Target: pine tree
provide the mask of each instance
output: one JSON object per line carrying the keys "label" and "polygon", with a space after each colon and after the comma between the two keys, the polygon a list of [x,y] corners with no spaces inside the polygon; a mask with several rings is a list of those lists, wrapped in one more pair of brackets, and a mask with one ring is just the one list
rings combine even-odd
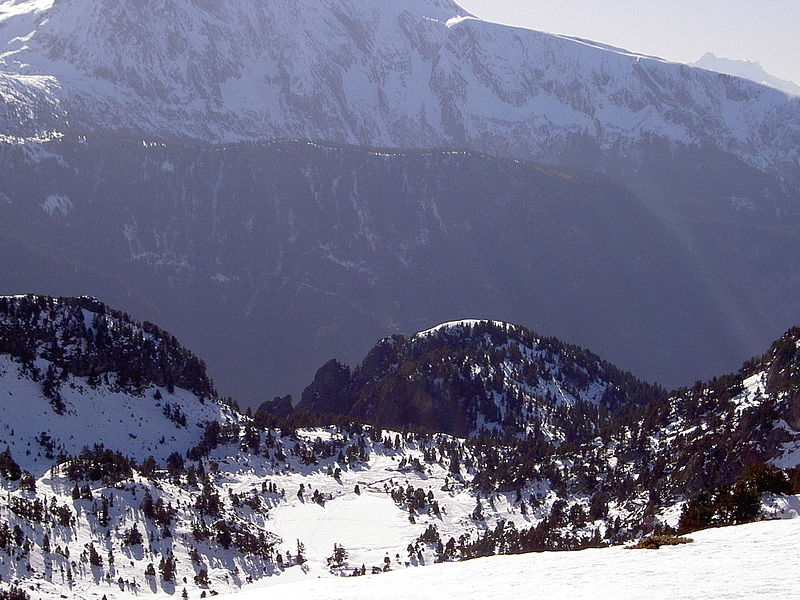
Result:
{"label": "pine tree", "polygon": [[206,569],[202,569],[195,575],[194,580],[196,584],[202,586],[207,586],[209,583],[208,576],[208,572]]}
{"label": "pine tree", "polygon": [[31,473],[27,471],[23,471],[20,480],[20,486],[21,490],[31,492],[36,492],[36,481],[34,477]]}
{"label": "pine tree", "polygon": [[124,535],[123,540],[124,545],[132,546],[139,545],[143,544],[143,537],[136,524],[134,524],[131,528],[126,531]]}
{"label": "pine tree", "polygon": [[174,556],[170,553],[169,555],[161,559],[159,566],[159,570],[164,581],[171,582],[175,582],[176,566],[176,562]]}
{"label": "pine tree", "polygon": [[101,527],[108,527],[110,518],[109,513],[109,503],[108,499],[104,496],[102,496],[100,505],[96,512],[98,523]]}
{"label": "pine tree", "polygon": [[7,446],[5,450],[0,455],[0,474],[11,481],[16,481],[20,479],[22,475],[22,471],[20,467],[13,458],[9,447]]}
{"label": "pine tree", "polygon": [[306,561],[304,554],[305,552],[305,546],[298,538],[297,543],[296,564],[301,565],[305,563]]}
{"label": "pine tree", "polygon": [[476,506],[471,515],[473,520],[483,520],[483,509],[482,504],[479,497],[476,502]]}
{"label": "pine tree", "polygon": [[328,565],[333,568],[341,568],[344,564],[348,557],[348,554],[344,547],[338,544],[334,544],[333,554],[327,559]]}
{"label": "pine tree", "polygon": [[89,557],[89,561],[91,565],[99,567],[103,565],[103,561],[102,558],[96,550],[93,544],[90,543],[88,547]]}

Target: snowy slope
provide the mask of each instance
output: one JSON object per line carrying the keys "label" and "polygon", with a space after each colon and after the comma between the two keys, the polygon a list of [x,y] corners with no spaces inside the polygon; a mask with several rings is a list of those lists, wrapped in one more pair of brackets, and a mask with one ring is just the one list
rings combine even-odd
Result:
{"label": "snowy slope", "polygon": [[461,600],[496,600],[518,597],[567,598],[578,600],[651,598],[655,600],[720,600],[734,598],[757,598],[783,600],[797,595],[795,576],[800,568],[800,557],[794,550],[800,531],[800,519],[758,523],[694,533],[692,544],[653,550],[630,551],[620,547],[568,553],[549,553],[487,558],[456,564],[435,565],[420,571],[391,573],[365,578],[305,581],[265,589],[258,587],[223,598],[233,600],[255,600],[267,594],[277,594],[285,598],[314,598],[318,600],[355,600],[379,598],[386,600],[406,600],[410,598],[457,598]]}
{"label": "snowy slope", "polygon": [[[37,480],[35,493],[20,488],[19,484],[0,479],[4,493],[0,505],[0,574],[4,580],[21,579],[45,598],[63,594],[68,598],[123,598],[180,593],[185,587],[193,599],[203,592],[225,592],[267,578],[272,584],[317,576],[328,577],[350,574],[356,568],[400,570],[433,563],[440,550],[419,538],[432,525],[444,544],[451,537],[469,539],[504,522],[528,528],[548,515],[556,495],[534,484],[528,491],[538,496],[540,505],[521,512],[511,493],[497,494],[485,500],[482,518],[472,517],[477,499],[465,481],[454,477],[445,464],[425,461],[423,449],[436,448],[436,440],[413,441],[405,437],[397,449],[378,440],[394,438],[397,434],[387,431],[361,436],[331,428],[299,431],[282,437],[275,431],[263,432],[260,452],[242,451],[237,443],[215,449],[204,461],[207,480],[221,503],[219,512],[202,512],[197,502],[202,490],[187,480],[186,470],[174,476],[162,471],[148,478],[136,473],[115,483],[88,482],[93,499],[73,499],[70,491],[75,484],[61,470],[44,472]],[[311,447],[322,448],[317,439],[345,448],[362,444],[367,456],[343,461],[320,454],[313,463],[306,460]],[[178,560],[176,582],[145,575],[146,567],[171,554]],[[143,503],[146,492],[163,501],[172,514],[165,526],[145,514]],[[434,498],[415,509],[393,497],[400,488],[422,489]],[[18,527],[29,542],[17,548],[3,547],[3,526]],[[239,532],[226,544],[218,533],[221,527],[255,536],[261,541],[244,551]],[[337,543],[349,554],[340,566],[331,566],[327,561]],[[104,564],[94,567],[85,560],[88,543],[98,548]],[[135,526],[145,537],[142,545],[127,545],[124,535]],[[110,505],[108,521],[103,523],[97,511],[105,499]],[[33,517],[37,500],[47,509],[43,521]],[[207,584],[194,579],[203,569],[209,574]],[[298,541],[303,545],[304,563],[297,561]],[[334,467],[342,467],[338,478],[329,474]],[[66,511],[68,526],[58,521]],[[196,533],[201,522],[206,532]],[[442,437],[442,443],[459,443]],[[465,470],[467,482],[473,476]]]}
{"label": "snowy slope", "polygon": [[12,454],[22,468],[40,476],[57,462],[59,456],[78,456],[84,448],[98,444],[140,460],[152,455],[162,463],[173,451],[183,454],[199,443],[206,424],[210,421],[225,423],[236,421],[235,413],[213,397],[215,393],[200,361],[178,345],[174,338],[151,324],[141,324],[91,298],[59,299],[32,296],[0,297],[0,446],[13,448]]}
{"label": "snowy slope", "polygon": [[[59,299],[36,296],[0,297],[0,447],[7,446],[0,465],[0,576],[3,581],[21,580],[37,596],[129,598],[141,594],[173,594],[186,586],[195,597],[203,591],[229,591],[269,576],[281,579],[352,572],[362,565],[371,569],[404,568],[432,562],[437,557],[457,558],[459,549],[440,546],[450,538],[464,542],[503,522],[529,528],[547,517],[558,497],[545,482],[532,482],[524,488],[526,507],[509,491],[485,497],[482,505],[470,483],[478,473],[463,441],[445,436],[422,437],[372,429],[256,430],[251,421],[218,401],[197,359],[155,325],[138,323],[90,298]],[[149,564],[159,566],[175,557],[176,578],[148,574]],[[336,543],[350,555],[338,567],[327,564]],[[588,540],[595,530],[588,524],[575,533]],[[110,457],[91,447],[96,444],[120,454]],[[127,541],[132,530],[142,533],[141,543]],[[10,460],[33,475],[8,470]],[[193,392],[171,385],[183,381]],[[136,364],[137,379],[125,369]],[[585,496],[571,501],[586,506]],[[428,529],[435,538],[421,539]],[[297,556],[302,543],[304,560]]]}
{"label": "snowy slope", "polygon": [[800,103],[775,89],[591,42],[488,23],[469,16],[451,0],[376,2],[365,0],[234,0],[222,3],[187,0],[136,3],[123,0],[5,0],[0,3],[0,122],[5,135],[46,137],[54,132],[131,131],[146,137],[188,137],[211,141],[286,137],[394,147],[466,147],[496,154],[545,158],[564,149],[569,135],[589,135],[603,147],[635,145],[645,135],[655,134],[676,142],[710,144],[761,167],[797,171]]}
{"label": "snowy slope", "polygon": [[[43,393],[41,383],[20,375],[20,365],[0,354],[0,447],[10,446],[15,458],[22,468],[40,475],[52,466],[59,454],[74,456],[80,454],[83,448],[100,442],[107,448],[141,460],[152,455],[162,464],[172,452],[184,453],[199,443],[205,424],[210,421],[227,421],[233,418],[228,409],[213,401],[203,403],[193,393],[177,388],[171,395],[165,387],[149,386],[141,396],[121,391],[105,384],[90,386],[86,378],[69,377],[62,385],[61,395],[67,409],[66,414],[56,414],[50,401]],[[185,416],[186,427],[172,422],[163,414],[167,406]],[[39,368],[44,372],[50,364],[46,361],[38,361]]]}
{"label": "snowy slope", "polygon": [[[462,577],[466,591],[483,589],[448,567],[416,568],[436,562],[519,551],[591,547],[627,541],[661,524],[676,525],[687,497],[696,490],[681,478],[681,466],[696,458],[713,468],[712,457],[735,465],[739,446],[761,445],[766,455],[748,460],[779,458],[783,467],[795,467],[797,458],[773,445],[792,438],[772,435],[797,423],[793,393],[800,377],[800,329],[789,332],[762,358],[751,362],[740,385],[733,376],[696,391],[705,398],[692,414],[692,397],[677,395],[653,410],[559,454],[556,449],[511,438],[468,441],[441,434],[424,435],[356,425],[318,428],[264,427],[217,401],[197,358],[153,324],[141,324],[91,298],[63,299],[29,296],[0,299],[0,451],[0,508],[0,573],[3,583],[16,580],[36,598],[121,599],[228,593],[245,588],[244,600],[274,584],[294,597],[315,591],[315,578],[324,576],[329,597],[356,597],[385,583],[399,595],[406,585],[391,574],[357,583],[332,578],[357,572],[411,571],[416,577]],[[527,570],[526,583],[543,572],[558,592],[565,583],[554,575],[578,569],[587,582],[608,572],[653,573],[649,556],[680,558],[664,567],[663,582],[710,551],[718,557],[704,564],[712,570],[734,552],[742,537],[720,531],[697,533],[697,546],[651,554],[614,549],[575,554],[544,554],[472,564],[481,578],[505,568]],[[431,344],[473,333],[483,349],[494,337],[499,352],[507,351],[500,334],[523,341],[532,334],[495,321],[446,323],[411,339],[412,344]],[[758,493],[754,517],[797,517],[799,497]],[[756,567],[766,539],[754,528],[746,529],[747,559],[736,564]],[[704,421],[733,436],[732,446],[714,439],[708,451]],[[773,542],[797,534],[797,520],[770,531]],[[706,577],[703,592],[712,598],[726,589]],[[122,456],[82,450],[95,442]],[[761,579],[771,590],[780,590],[783,579]],[[12,474],[11,458],[33,474]],[[736,582],[755,595],[756,579]],[[142,377],[132,379],[125,366],[135,363]],[[563,345],[578,361],[579,349]],[[565,353],[552,364],[565,368]],[[184,382],[195,394],[171,383]],[[166,566],[175,558],[174,577]],[[337,545],[343,554],[333,562]],[[143,538],[131,541],[135,529]]]}

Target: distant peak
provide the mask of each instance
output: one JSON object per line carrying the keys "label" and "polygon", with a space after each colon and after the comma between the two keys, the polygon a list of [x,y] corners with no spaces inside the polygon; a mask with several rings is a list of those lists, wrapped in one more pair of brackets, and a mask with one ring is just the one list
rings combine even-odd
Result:
{"label": "distant peak", "polygon": [[697,62],[691,65],[708,70],[745,79],[780,90],[791,95],[800,95],[800,86],[790,81],[782,79],[767,72],[760,62],[756,61],[732,59],[718,56],[712,52],[706,52]]}

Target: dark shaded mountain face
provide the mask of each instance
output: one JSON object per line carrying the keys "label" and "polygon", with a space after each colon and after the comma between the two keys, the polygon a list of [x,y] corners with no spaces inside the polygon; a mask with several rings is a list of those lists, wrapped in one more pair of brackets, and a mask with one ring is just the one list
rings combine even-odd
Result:
{"label": "dark shaded mountain face", "polygon": [[[800,100],[747,81],[582,40],[482,22],[448,0],[272,0],[138,2],[61,0],[17,5],[0,16],[0,249],[9,259],[1,268],[2,293],[92,294],[137,316],[163,323],[204,356],[223,391],[251,404],[304,388],[318,365],[333,357],[356,362],[378,337],[416,331],[453,318],[489,317],[522,324],[589,347],[644,377],[673,387],[714,372],[728,372],[800,318],[800,282],[795,245],[798,233]],[[556,164],[552,168],[464,151]],[[314,142],[268,143],[276,139],[302,139]],[[321,141],[356,147],[320,146]]]}
{"label": "dark shaded mountain face", "polygon": [[332,357],[354,364],[380,336],[419,330],[450,319],[486,316],[521,323],[587,346],[645,378],[671,385],[730,370],[800,317],[800,279],[787,275],[796,272],[797,195],[777,180],[712,149],[674,147],[655,138],[644,143],[640,162],[600,159],[590,139],[575,138],[560,162],[607,169],[609,176],[592,175],[577,167],[560,169],[460,152],[385,152],[293,142],[220,146],[149,144],[109,138],[78,142],[64,141],[32,146],[3,144],[0,180],[0,239],[3,291],[80,295],[88,291],[140,318],[162,323],[206,358],[222,392],[252,404],[307,386],[316,368]]}
{"label": "dark shaded mountain face", "polygon": [[335,361],[329,362],[319,370],[313,383],[304,392],[295,413],[345,416],[397,429],[416,428],[466,437],[489,433],[520,436],[552,444],[592,438],[614,415],[658,397],[663,391],[642,382],[583,349],[565,344],[555,339],[543,339],[527,329],[503,323],[484,321],[463,321],[448,323],[409,338],[397,335],[382,340],[353,371]]}

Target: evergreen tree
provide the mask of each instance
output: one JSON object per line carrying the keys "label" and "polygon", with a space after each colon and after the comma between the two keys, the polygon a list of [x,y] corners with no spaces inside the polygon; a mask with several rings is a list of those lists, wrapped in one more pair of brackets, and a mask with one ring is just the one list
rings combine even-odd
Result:
{"label": "evergreen tree", "polygon": [[131,528],[126,531],[124,535],[123,540],[124,545],[130,546],[141,545],[143,542],[143,537],[136,524],[134,524]]}
{"label": "evergreen tree", "polygon": [[175,582],[176,568],[176,561],[172,553],[161,559],[159,566],[159,570],[164,581],[171,582]]}
{"label": "evergreen tree", "polygon": [[334,544],[333,554],[327,559],[328,565],[332,568],[341,568],[344,564],[348,557],[348,554],[344,547],[338,544]]}
{"label": "evergreen tree", "polygon": [[202,569],[195,575],[194,580],[196,584],[202,586],[207,586],[209,583],[208,576],[208,572],[206,569]]}
{"label": "evergreen tree", "polygon": [[11,481],[16,481],[20,479],[22,475],[22,471],[20,467],[13,458],[9,447],[7,446],[5,450],[0,455],[0,475]]}
{"label": "evergreen tree", "polygon": [[91,542],[88,547],[89,561],[91,565],[99,567],[103,566],[103,562],[102,558],[96,550],[93,544]]}
{"label": "evergreen tree", "polygon": [[484,520],[483,511],[483,507],[480,498],[477,498],[476,506],[473,511],[471,516],[473,520]]}

